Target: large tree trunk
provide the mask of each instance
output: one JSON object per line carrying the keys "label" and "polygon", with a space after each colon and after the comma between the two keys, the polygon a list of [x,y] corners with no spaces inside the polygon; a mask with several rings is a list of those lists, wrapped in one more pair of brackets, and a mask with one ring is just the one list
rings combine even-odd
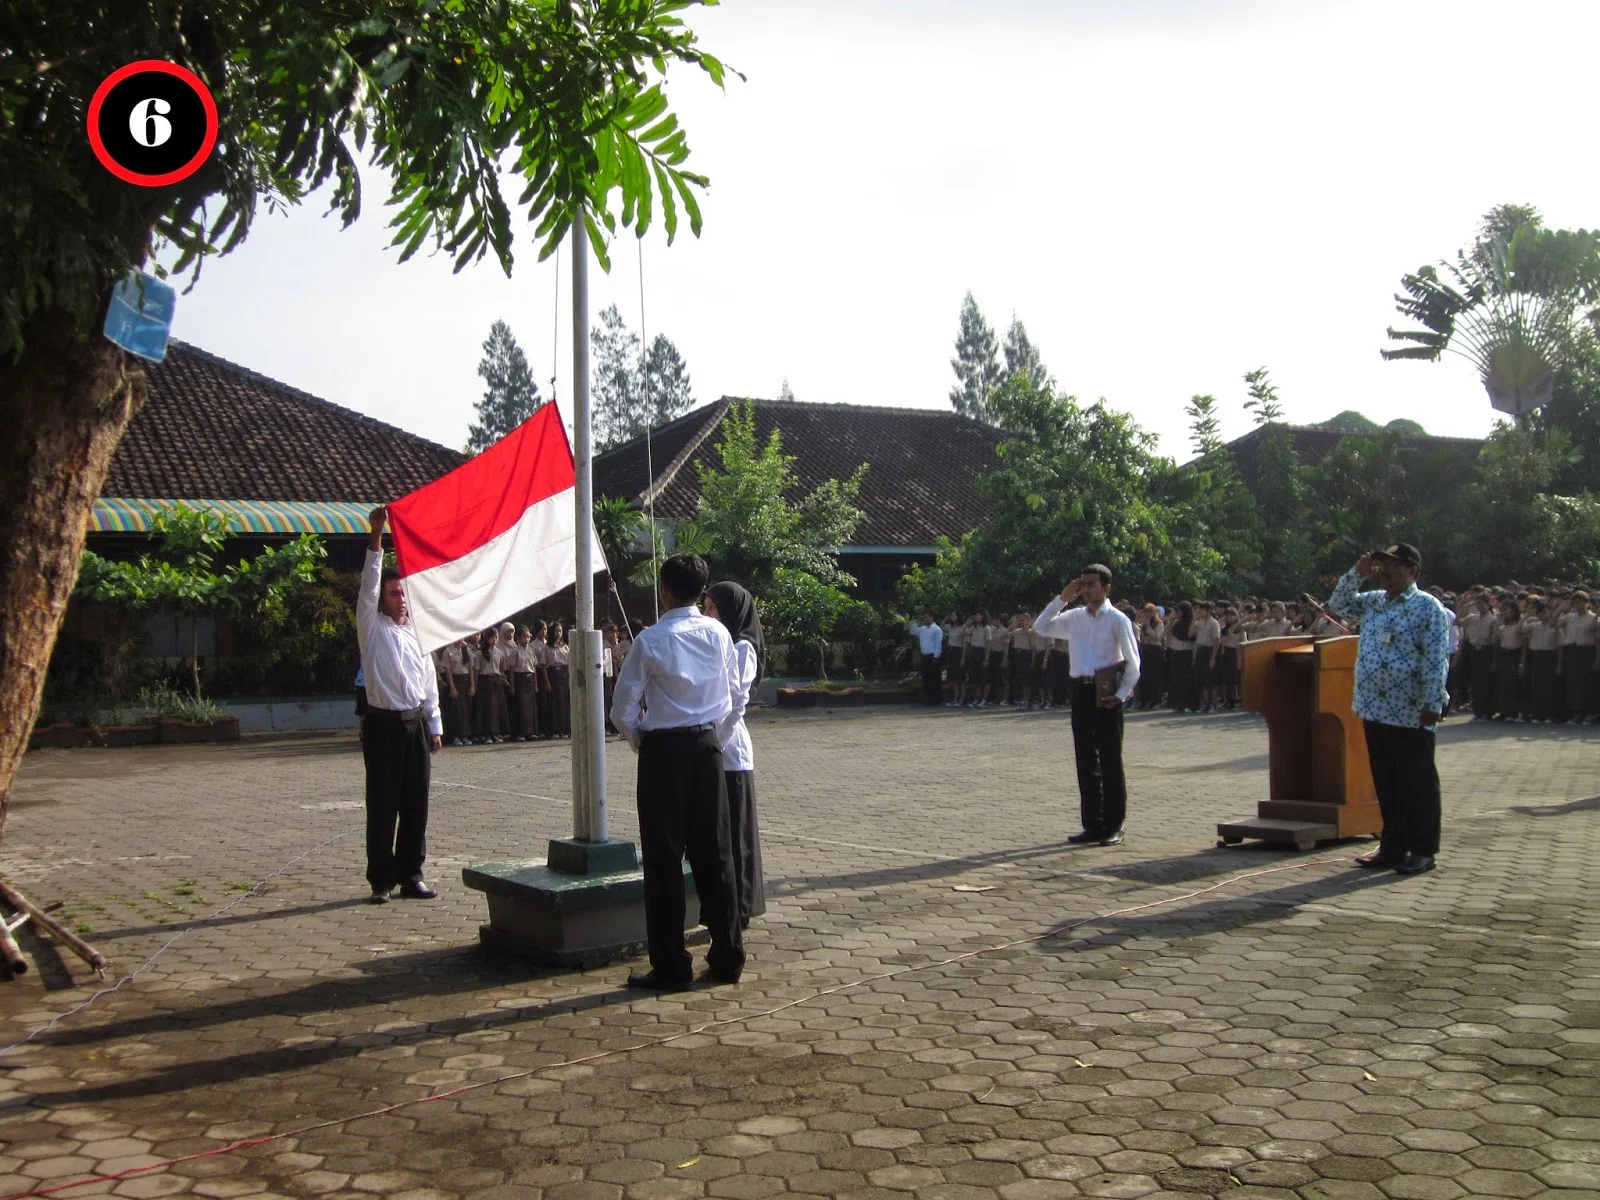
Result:
{"label": "large tree trunk", "polygon": [[28,322],[25,351],[19,360],[0,358],[0,837],[3,833],[12,783],[36,719],[50,657],[79,569],[92,505],[99,496],[115,449],[145,396],[145,376],[135,361],[96,333],[80,339],[71,316],[47,310]]}

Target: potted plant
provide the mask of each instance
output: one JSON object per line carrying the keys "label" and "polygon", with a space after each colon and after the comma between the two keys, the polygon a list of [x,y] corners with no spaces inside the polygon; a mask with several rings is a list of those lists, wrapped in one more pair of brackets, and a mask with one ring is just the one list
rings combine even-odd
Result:
{"label": "potted plant", "polygon": [[239,720],[237,716],[227,714],[222,705],[214,700],[193,697],[164,686],[141,690],[140,704],[155,711],[159,732],[159,741],[164,744],[234,741],[239,739]]}

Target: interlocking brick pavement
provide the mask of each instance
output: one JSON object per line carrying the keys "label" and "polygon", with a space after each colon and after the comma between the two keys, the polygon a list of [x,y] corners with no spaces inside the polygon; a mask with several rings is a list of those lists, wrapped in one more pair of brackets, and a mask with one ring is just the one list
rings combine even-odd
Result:
{"label": "interlocking brick pavement", "polygon": [[[1213,846],[1216,821],[1249,815],[1266,787],[1265,733],[1254,717],[1135,715],[1129,721],[1130,839],[1117,849],[1067,847],[1076,812],[1069,729],[1063,715],[900,710],[764,715],[755,724],[770,911],[750,932],[751,968],[740,986],[655,998],[624,992],[624,965],[583,973],[540,971],[477,949],[483,899],[459,884],[463,864],[539,852],[570,823],[566,747],[546,744],[447,751],[436,760],[431,869],[441,900],[368,907],[361,872],[361,759],[348,737],[28,755],[0,861],[37,900],[59,900],[114,962],[110,982],[140,974],[74,1013],[102,984],[61,960],[0,989],[0,1045],[70,1014],[0,1061],[0,1197],[282,1133],[278,1140],[59,1195],[388,1198],[392,1200],[761,1200],[767,1196],[1036,1200],[1075,1196],[1447,1200],[1466,1195],[1600,1197],[1600,730],[1448,725],[1440,737],[1447,826],[1439,871],[1413,880],[1348,869],[1351,846],[1305,854]],[[612,828],[632,835],[633,756],[611,743]],[[475,1089],[374,1117],[356,1115],[474,1083]]]}

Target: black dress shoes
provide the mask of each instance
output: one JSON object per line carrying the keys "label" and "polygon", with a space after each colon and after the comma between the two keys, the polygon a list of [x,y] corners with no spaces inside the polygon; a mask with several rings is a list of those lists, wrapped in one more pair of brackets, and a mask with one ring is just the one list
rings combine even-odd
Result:
{"label": "black dress shoes", "polygon": [[412,880],[400,885],[399,894],[401,898],[426,900],[436,898],[438,894],[422,880]]}
{"label": "black dress shoes", "polygon": [[1395,866],[1396,872],[1405,875],[1417,875],[1433,870],[1436,865],[1435,857],[1431,855],[1421,855],[1409,852],[1404,861]]}
{"label": "black dress shoes", "polygon": [[707,967],[700,974],[695,981],[700,984],[721,985],[730,985],[737,984],[741,977],[741,972],[731,972],[720,971]]}
{"label": "black dress shoes", "polygon": [[664,992],[672,992],[688,990],[692,982],[690,978],[675,979],[659,975],[655,970],[643,973],[629,973],[626,986],[631,989],[638,990]]}
{"label": "black dress shoes", "polygon": [[1084,830],[1079,833],[1068,837],[1066,841],[1071,844],[1086,844],[1100,841],[1100,835],[1088,830]]}
{"label": "black dress shoes", "polygon": [[1404,860],[1400,858],[1386,855],[1381,849],[1356,857],[1353,861],[1357,867],[1369,869],[1399,867]]}
{"label": "black dress shoes", "polygon": [[1121,844],[1124,841],[1125,835],[1121,829],[1098,838],[1098,844],[1102,846],[1113,846]]}

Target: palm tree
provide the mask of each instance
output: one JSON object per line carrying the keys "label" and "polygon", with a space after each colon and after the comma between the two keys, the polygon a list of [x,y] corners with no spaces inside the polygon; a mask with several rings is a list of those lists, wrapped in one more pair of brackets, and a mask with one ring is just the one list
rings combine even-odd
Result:
{"label": "palm tree", "polygon": [[1509,229],[1492,213],[1471,253],[1459,252],[1455,261],[1426,266],[1402,278],[1403,293],[1395,296],[1398,311],[1421,324],[1422,329],[1386,330],[1390,340],[1410,344],[1380,351],[1383,358],[1438,361],[1446,349],[1467,359],[1477,368],[1494,407],[1519,419],[1551,400],[1556,374],[1580,333],[1579,308],[1595,303],[1600,285],[1600,234],[1545,230],[1533,210],[1515,210],[1520,223]]}

